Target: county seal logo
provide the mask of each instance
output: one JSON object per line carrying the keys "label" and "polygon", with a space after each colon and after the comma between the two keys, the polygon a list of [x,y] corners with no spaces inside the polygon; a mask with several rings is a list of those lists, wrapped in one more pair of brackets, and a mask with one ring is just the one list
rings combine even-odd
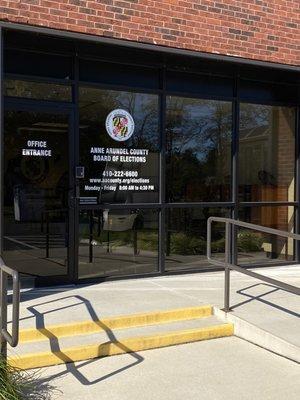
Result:
{"label": "county seal logo", "polygon": [[130,113],[125,110],[121,109],[117,109],[112,111],[108,115],[106,119],[106,128],[107,132],[111,138],[117,141],[126,141],[133,135],[135,126],[133,118]]}

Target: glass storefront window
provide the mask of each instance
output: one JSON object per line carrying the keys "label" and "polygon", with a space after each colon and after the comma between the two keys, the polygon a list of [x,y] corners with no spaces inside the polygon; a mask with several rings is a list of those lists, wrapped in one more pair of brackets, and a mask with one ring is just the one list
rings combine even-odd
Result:
{"label": "glass storefront window", "polygon": [[251,104],[241,104],[240,118],[239,159],[239,193],[240,201],[294,201],[294,197],[295,185],[294,181],[295,171],[295,109],[293,108]]}
{"label": "glass storefront window", "polygon": [[230,201],[231,161],[232,106],[230,102],[168,96],[167,101],[166,132],[167,138],[167,201],[174,202]]}
{"label": "glass storefront window", "polygon": [[5,79],[3,91],[5,96],[44,100],[72,102],[72,87],[68,85],[55,84],[51,83],[41,82],[26,81],[10,79]]}
{"label": "glass storefront window", "polygon": [[[262,265],[270,263],[274,263],[292,261],[295,259],[295,250],[294,241],[290,239],[245,229],[239,227],[237,235],[238,261],[239,265]],[[239,219],[243,221],[272,228],[290,232],[294,232],[294,207],[290,206],[263,206],[259,207],[244,207],[239,210]]]}
{"label": "glass storefront window", "polygon": [[81,197],[93,197],[97,203],[134,203],[157,202],[159,189],[159,151],[160,147],[158,125],[158,95],[80,87],[79,99],[80,123],[80,164],[85,167],[85,178],[81,180],[80,193]]}
{"label": "glass storefront window", "polygon": [[128,210],[121,209],[117,210],[105,209],[107,210],[88,211],[81,211],[79,221],[79,278],[88,278],[100,276],[143,274],[158,271],[158,212],[155,210],[138,210],[134,209]]}
{"label": "glass storefront window", "polygon": [[[213,266],[207,262],[206,251],[207,219],[211,216],[230,217],[230,210],[222,208],[175,208],[168,211],[166,234],[166,258],[165,267],[167,271],[172,271],[188,269],[199,269]],[[219,257],[224,261],[225,243],[225,225],[222,223],[214,223],[212,231],[212,250],[214,257]]]}
{"label": "glass storefront window", "polygon": [[[2,216],[3,224],[2,250],[5,262],[23,273],[41,277],[41,282],[99,278],[160,273],[159,266],[170,272],[217,268],[206,261],[207,219],[211,216],[229,217],[238,210],[240,220],[289,231],[294,230],[295,190],[296,155],[299,156],[300,141],[296,139],[296,108],[278,105],[297,104],[296,76],[289,75],[267,68],[241,67],[238,74],[230,63],[216,63],[175,55],[163,55],[159,53],[101,45],[82,43],[47,37],[18,34],[8,31],[4,33],[3,188]],[[245,266],[286,264],[295,260],[295,241],[237,228],[238,263]],[[212,253],[216,259],[224,260],[225,240],[225,225],[216,221],[212,227]],[[235,115],[237,100],[240,107],[240,115]],[[236,82],[240,92],[236,98]],[[240,126],[233,126],[239,120]]]}

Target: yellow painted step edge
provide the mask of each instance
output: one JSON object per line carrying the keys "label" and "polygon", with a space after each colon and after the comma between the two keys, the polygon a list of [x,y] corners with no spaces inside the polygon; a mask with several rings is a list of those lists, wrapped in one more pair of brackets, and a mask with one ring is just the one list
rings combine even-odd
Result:
{"label": "yellow painted step edge", "polygon": [[66,324],[56,325],[43,328],[20,330],[20,343],[33,342],[47,340],[54,338],[59,338],[79,335],[96,333],[104,330],[107,331],[113,329],[125,329],[131,327],[135,327],[148,325],[152,325],[165,322],[186,320],[204,317],[212,315],[212,306],[208,305],[193,307],[170,310],[120,316],[107,318],[96,321],[89,321],[77,322]]}
{"label": "yellow painted step edge", "polygon": [[18,357],[9,358],[9,364],[14,367],[22,369],[30,369],[79,361],[114,355],[134,352],[192,342],[228,336],[232,336],[234,331],[233,324],[228,323],[207,327],[166,333],[161,335],[139,337],[123,339],[122,341],[110,342],[71,348],[52,353],[48,352],[30,354]]}

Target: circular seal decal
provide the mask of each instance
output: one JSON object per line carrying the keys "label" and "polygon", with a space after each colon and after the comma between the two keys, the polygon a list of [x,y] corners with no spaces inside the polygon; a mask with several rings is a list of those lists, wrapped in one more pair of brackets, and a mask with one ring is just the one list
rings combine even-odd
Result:
{"label": "circular seal decal", "polygon": [[115,109],[109,113],[106,119],[106,128],[107,132],[111,138],[117,141],[126,141],[133,135],[135,126],[133,118],[130,113],[125,110],[121,109]]}

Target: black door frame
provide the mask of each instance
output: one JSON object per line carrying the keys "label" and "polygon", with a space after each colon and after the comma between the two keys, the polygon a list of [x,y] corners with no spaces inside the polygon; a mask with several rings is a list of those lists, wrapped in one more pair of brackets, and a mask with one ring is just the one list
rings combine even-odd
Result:
{"label": "black door frame", "polygon": [[[9,110],[47,113],[52,114],[60,114],[68,116],[68,129],[69,161],[68,159],[69,169],[69,186],[68,227],[69,233],[67,255],[68,253],[68,258],[67,275],[62,275],[44,276],[36,277],[36,281],[37,285],[50,285],[54,283],[59,284],[69,282],[75,282],[77,279],[76,235],[76,226],[75,222],[76,208],[74,199],[75,197],[75,181],[74,176],[75,154],[75,109],[72,103],[53,102],[37,100],[4,97],[4,111]],[[2,175],[4,172],[3,167],[2,169]]]}

